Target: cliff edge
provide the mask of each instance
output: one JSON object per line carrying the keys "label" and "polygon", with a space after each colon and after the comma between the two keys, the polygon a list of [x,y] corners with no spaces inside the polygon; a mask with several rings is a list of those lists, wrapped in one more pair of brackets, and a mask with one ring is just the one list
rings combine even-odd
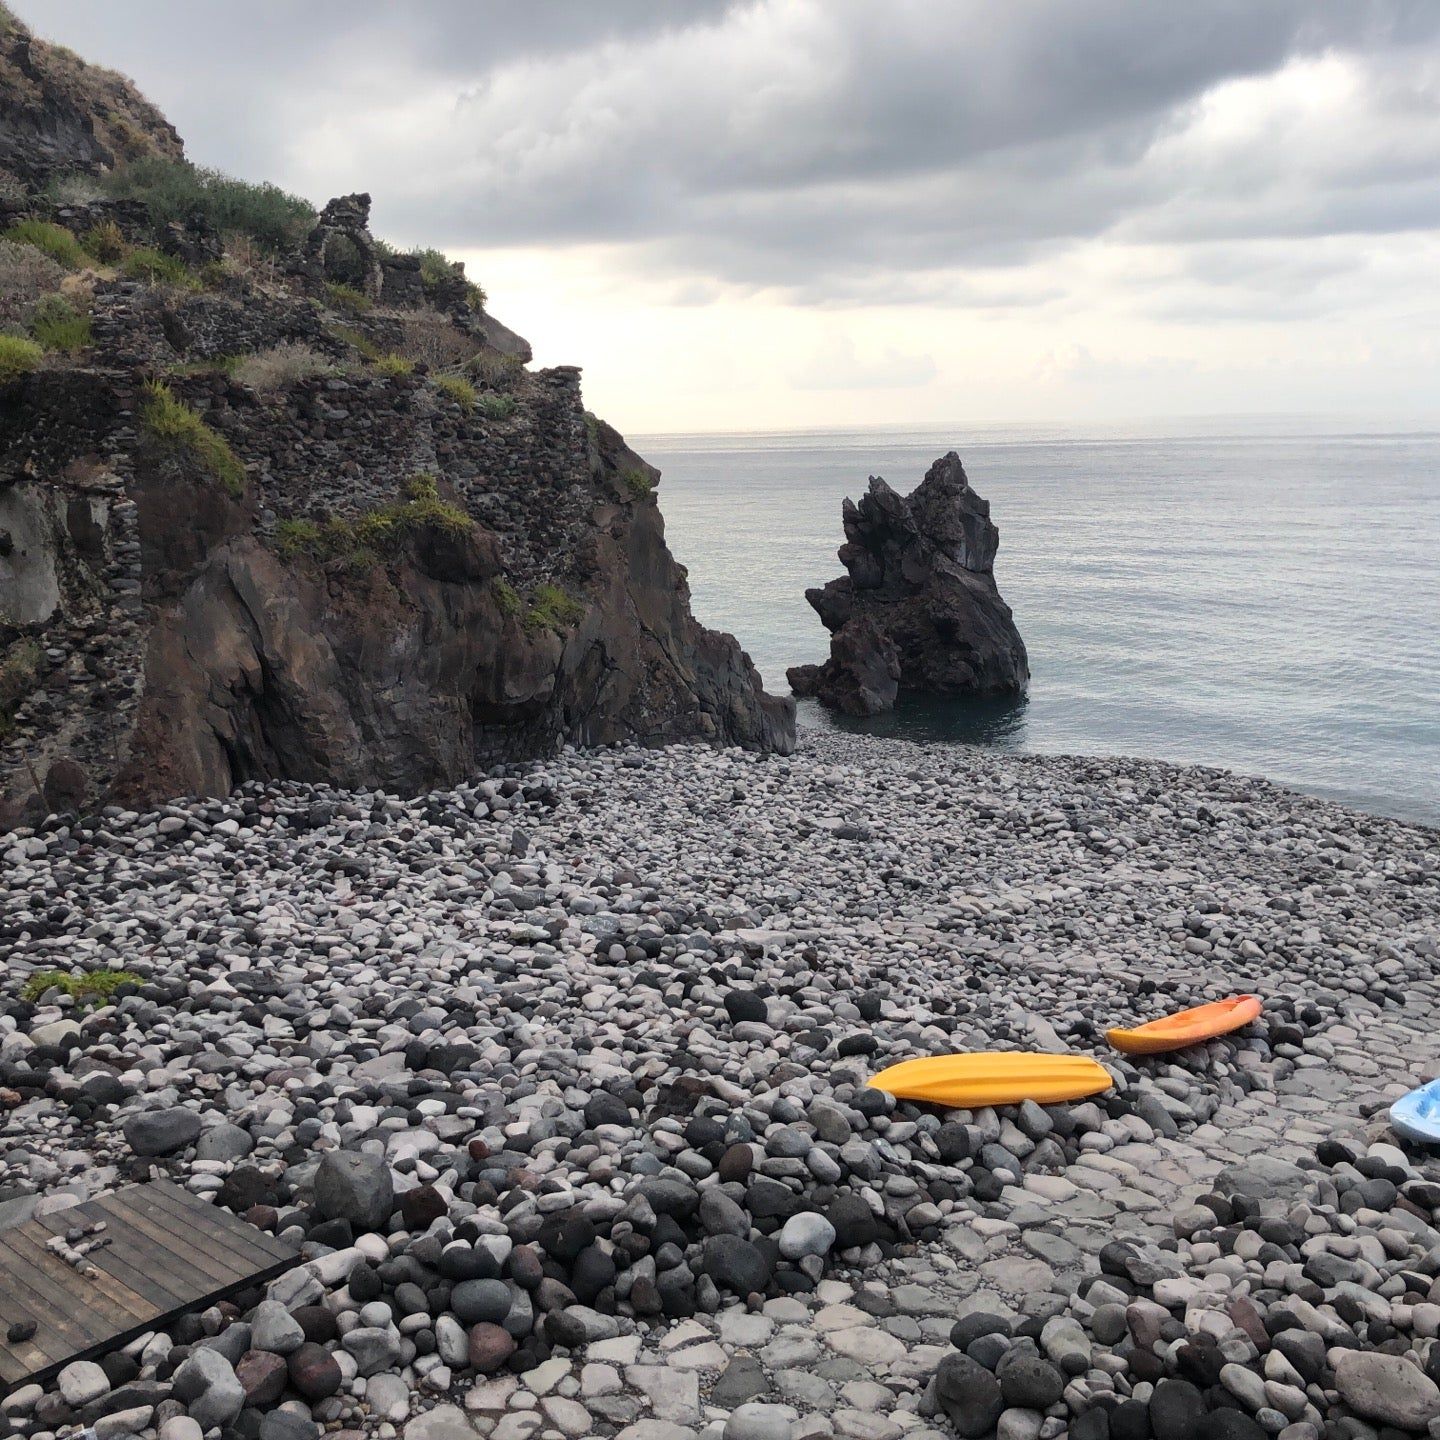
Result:
{"label": "cliff edge", "polygon": [[[0,191],[0,676],[0,824],[24,823],[48,812],[225,792],[246,779],[295,779],[414,792],[562,745],[695,740],[788,752],[794,745],[794,702],[768,695],[735,639],[703,628],[691,614],[685,572],[668,551],[655,491],[660,474],[583,407],[577,368],[529,369],[530,346],[490,315],[482,292],[438,252],[397,253],[369,233],[369,196],[341,196],[318,214],[294,197],[190,168],[158,114],[140,158],[123,166],[98,116],[77,116],[78,97],[111,94],[120,80],[68,58],[70,110],[38,91],[27,110],[5,96],[9,175]],[[38,48],[8,16],[0,47],[34,57]]]}

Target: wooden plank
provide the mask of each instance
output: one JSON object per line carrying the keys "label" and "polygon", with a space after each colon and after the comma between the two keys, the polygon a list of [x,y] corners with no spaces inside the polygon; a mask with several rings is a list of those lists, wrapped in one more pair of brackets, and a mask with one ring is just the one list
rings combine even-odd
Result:
{"label": "wooden plank", "polygon": [[[29,1381],[44,1381],[73,1360],[99,1357],[179,1317],[273,1278],[299,1262],[292,1248],[166,1180],[123,1190],[0,1232],[0,1308],[7,1320],[33,1320],[38,1328],[32,1340],[10,1344],[0,1328],[0,1394]],[[44,1247],[48,1237],[103,1220],[110,1244],[88,1254],[84,1261],[98,1273],[87,1278]]]}
{"label": "wooden plank", "polygon": [[75,1303],[77,1298],[64,1287],[63,1279],[45,1264],[46,1252],[31,1238],[20,1233],[21,1228],[0,1234],[0,1245],[9,1257],[7,1269],[13,1277],[13,1287],[27,1293],[27,1303],[33,1314],[43,1318],[43,1323],[72,1343],[92,1343],[107,1332],[108,1327],[96,1317],[87,1305]]}
{"label": "wooden plank", "polygon": [[144,1297],[151,1290],[163,1292],[166,1305],[186,1305],[192,1300],[196,1286],[191,1282],[182,1283],[167,1274],[161,1278],[152,1253],[142,1247],[137,1247],[131,1236],[117,1238],[117,1243],[94,1253],[90,1258],[133,1294],[142,1309],[154,1308]]}
{"label": "wooden plank", "polygon": [[[108,1285],[103,1286],[72,1269],[63,1259],[50,1253],[34,1235],[12,1235],[8,1237],[12,1250],[23,1250],[31,1265],[43,1275],[47,1290],[37,1290],[36,1295],[53,1315],[48,1324],[58,1330],[60,1321],[76,1317],[82,1326],[103,1335],[118,1325],[127,1326],[136,1320],[137,1312],[134,1306],[116,1299]],[[83,1307],[77,1311],[76,1297],[83,1297]]]}
{"label": "wooden plank", "polygon": [[173,1217],[179,1225],[197,1230],[207,1238],[225,1243],[233,1253],[246,1256],[256,1264],[265,1264],[293,1255],[293,1250],[272,1239],[259,1229],[224,1212],[224,1220],[217,1206],[203,1201],[197,1201],[167,1188],[152,1197],[157,1202],[156,1209]]}
{"label": "wooden plank", "polygon": [[[52,1363],[52,1357],[37,1341],[54,1335],[53,1331],[46,1326],[37,1329],[35,1338],[11,1346],[0,1345],[0,1378],[8,1385],[22,1379],[33,1370],[45,1367]],[[8,1320],[34,1320],[39,1327],[44,1325],[42,1317],[36,1314],[26,1302],[26,1295],[13,1290],[3,1296]],[[0,1264],[0,1274],[4,1265]]]}
{"label": "wooden plank", "polygon": [[192,1230],[188,1235],[181,1235],[169,1227],[177,1223],[172,1218],[148,1208],[145,1212],[131,1211],[124,1213],[123,1223],[138,1235],[149,1236],[145,1249],[146,1265],[166,1266],[168,1274],[180,1276],[188,1282],[189,1293],[203,1293],[210,1288],[231,1284],[253,1271],[252,1262],[231,1255]]}

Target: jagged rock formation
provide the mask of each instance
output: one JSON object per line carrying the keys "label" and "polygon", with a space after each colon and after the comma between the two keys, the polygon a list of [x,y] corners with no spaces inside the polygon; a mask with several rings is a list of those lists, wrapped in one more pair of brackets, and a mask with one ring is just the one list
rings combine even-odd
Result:
{"label": "jagged rock formation", "polygon": [[[391,257],[367,236],[368,196],[349,196],[326,207],[316,235],[260,269],[212,259],[182,285],[133,278],[99,263],[66,284],[88,306],[89,342],[0,387],[0,824],[23,823],[49,811],[225,792],[248,778],[295,778],[411,792],[460,779],[496,762],[550,753],[558,744],[698,740],[786,751],[794,747],[794,702],[768,695],[735,639],[706,630],[691,615],[685,572],[669,553],[654,491],[660,475],[582,407],[578,369],[526,370],[529,345],[486,313],[462,270],[421,280],[414,257]],[[30,215],[203,262],[212,241],[202,221],[156,228],[133,201],[54,205],[29,191]],[[330,273],[335,234],[368,260],[364,300]]]}
{"label": "jagged rock formation", "polygon": [[901,497],[882,478],[870,477],[868,492],[857,505],[846,498],[842,512],[846,541],[837,554],[849,573],[805,594],[832,637],[830,658],[822,665],[795,666],[786,673],[794,692],[858,716],[891,709],[899,694],[1002,696],[1023,693],[1029,681],[1025,647],[992,576],[999,532],[989,517],[989,504],[970,487],[958,455],[951,452],[932,464],[923,481],[908,497]]}
{"label": "jagged rock formation", "polygon": [[4,6],[0,4],[0,174],[37,189],[56,175],[79,173],[92,174],[146,154],[179,160],[183,153],[181,139],[157,109],[123,75],[86,64],[66,48],[35,38]]}

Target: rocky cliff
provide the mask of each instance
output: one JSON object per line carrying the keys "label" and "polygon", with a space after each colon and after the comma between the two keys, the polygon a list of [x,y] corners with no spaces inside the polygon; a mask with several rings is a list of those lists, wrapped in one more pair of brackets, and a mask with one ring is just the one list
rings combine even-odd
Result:
{"label": "rocky cliff", "polygon": [[125,161],[153,155],[178,161],[184,151],[179,137],[157,109],[147,101],[125,76],[84,63],[70,50],[35,37],[4,6],[0,4],[0,175],[35,187],[59,176],[99,173]]}
{"label": "rocky cliff", "polygon": [[[417,792],[504,760],[549,753],[559,744],[688,739],[788,751],[794,744],[793,701],[767,696],[740,645],[693,619],[685,575],[666,547],[655,470],[582,406],[578,369],[529,370],[529,345],[490,316],[478,289],[434,252],[399,256],[368,233],[368,196],[341,197],[277,243],[268,208],[252,234],[219,232],[203,210],[172,220],[141,192],[68,204],[44,198],[27,160],[0,253],[9,334],[0,337],[0,823],[113,801],[139,805],[183,793],[218,794],[249,778],[293,778]],[[39,106],[11,153],[40,154],[52,106]]]}
{"label": "rocky cliff", "polygon": [[958,455],[951,451],[932,465],[920,485],[904,498],[879,477],[870,477],[868,492],[857,505],[846,498],[842,511],[846,541],[837,554],[849,573],[805,595],[832,636],[830,657],[823,665],[794,667],[787,674],[794,691],[854,715],[868,715],[892,708],[899,694],[1003,696],[1024,693],[1029,677],[1026,649],[992,575],[999,537],[986,501],[971,488]]}

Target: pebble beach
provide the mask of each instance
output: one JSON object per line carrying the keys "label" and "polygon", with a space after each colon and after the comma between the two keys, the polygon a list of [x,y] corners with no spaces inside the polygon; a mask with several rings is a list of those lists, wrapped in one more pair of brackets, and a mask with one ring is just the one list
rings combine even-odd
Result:
{"label": "pebble beach", "polygon": [[[296,1245],[305,1263],[270,1284],[0,1400],[7,1424],[25,1438],[314,1440],[320,1433],[414,1440],[812,1440],[1002,1436],[1002,1440],[1440,1435],[1440,1165],[1388,1128],[1389,1102],[1439,1072],[1440,849],[1436,832],[1300,796],[1249,776],[1135,760],[1034,757],[807,732],[791,758],[695,747],[575,752],[414,799],[284,784],[0,837],[0,1221],[54,1212],[121,1184],[163,1175]],[[1078,1051],[1106,1064],[1115,1086],[1087,1102],[946,1113],[866,1088],[869,1075],[914,1056],[980,1049]],[[1263,997],[1262,1019],[1239,1033],[1169,1056],[1130,1060],[1107,1047],[1103,1032],[1245,990]]]}

